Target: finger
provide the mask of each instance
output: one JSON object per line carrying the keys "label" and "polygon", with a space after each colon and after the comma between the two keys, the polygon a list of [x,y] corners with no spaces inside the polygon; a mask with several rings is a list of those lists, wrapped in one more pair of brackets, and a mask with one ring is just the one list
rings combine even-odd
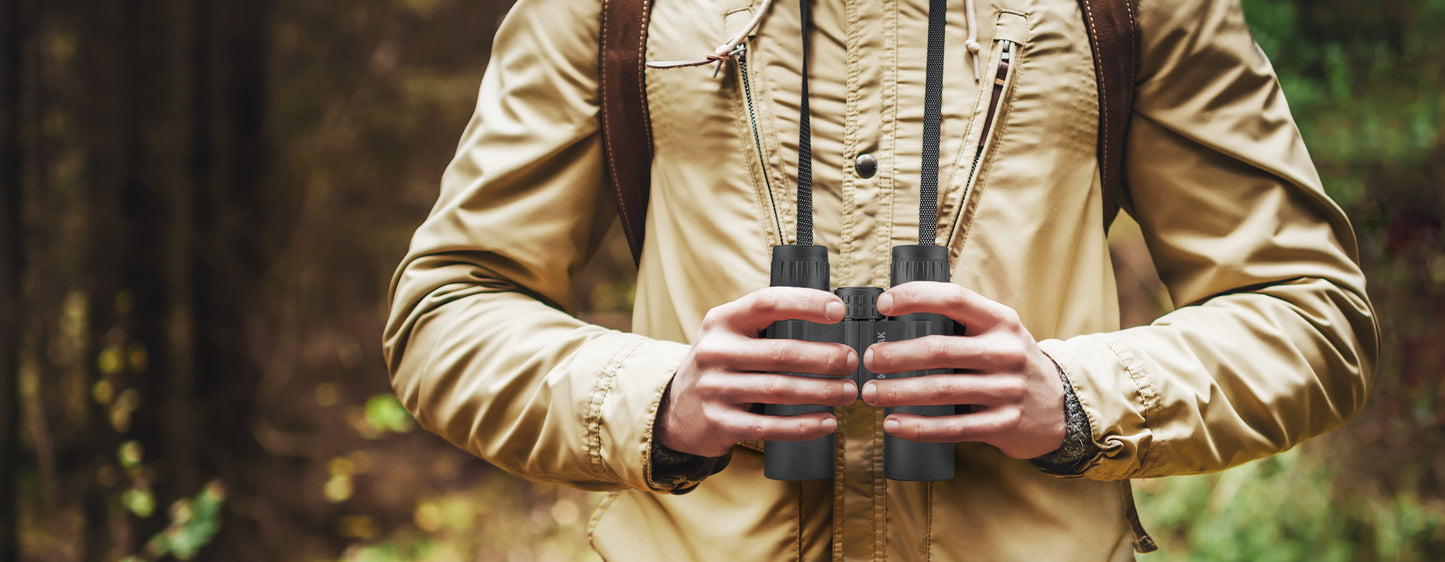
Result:
{"label": "finger", "polygon": [[749,404],[753,403],[807,405],[845,406],[857,400],[857,387],[851,379],[828,379],[776,374],[736,373],[729,376],[715,377],[708,384],[719,399],[732,404]]}
{"label": "finger", "polygon": [[951,283],[917,281],[903,284],[887,290],[877,298],[876,305],[880,313],[890,316],[918,313],[933,313],[942,314],[968,327],[971,333],[992,328],[997,325],[1011,321],[1018,322],[1018,315],[1013,309],[961,286]]}
{"label": "finger", "polygon": [[802,373],[832,376],[846,376],[856,372],[859,360],[857,353],[851,347],[838,343],[807,342],[796,340],[739,339],[720,344],[719,356],[714,357],[709,349],[700,350],[699,361],[714,361],[732,370],[757,372]]}
{"label": "finger", "polygon": [[831,324],[844,319],[846,309],[840,298],[829,292],[812,289],[793,287],[769,287],[752,292],[738,299],[719,306],[711,310],[703,320],[704,327],[722,327],[754,338],[773,322],[792,319]]}
{"label": "finger", "polygon": [[900,373],[930,369],[948,369],[984,372],[1022,372],[1027,366],[1028,354],[1022,340],[1016,338],[980,336],[951,336],[936,335],[913,339],[879,343],[869,346],[864,357],[864,366],[874,373]]}
{"label": "finger", "polygon": [[995,408],[976,413],[948,416],[922,416],[910,414],[891,414],[884,420],[885,433],[911,441],[922,442],[978,442],[993,443],[1000,442],[1018,426],[1019,410],[1012,408]]}
{"label": "finger", "polygon": [[862,394],[863,400],[870,405],[877,407],[950,405],[992,405],[1017,403],[1026,395],[1026,387],[1021,377],[966,374],[945,374],[884,380],[875,380],[865,383]]}
{"label": "finger", "polygon": [[833,414],[825,412],[819,412],[789,416],[771,416],[754,414],[740,411],[733,411],[720,420],[720,430],[730,441],[807,441],[825,436],[836,430],[837,422]]}

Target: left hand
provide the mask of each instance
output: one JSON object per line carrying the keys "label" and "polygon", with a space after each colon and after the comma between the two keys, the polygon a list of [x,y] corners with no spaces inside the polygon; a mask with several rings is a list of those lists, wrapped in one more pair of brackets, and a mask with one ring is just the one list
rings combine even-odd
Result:
{"label": "left hand", "polygon": [[888,434],[917,442],[981,442],[991,444],[1013,459],[1029,459],[1055,451],[1062,445],[1065,434],[1064,391],[1054,362],[1040,350],[1034,337],[1025,328],[1015,310],[953,283],[913,282],[891,288],[877,299],[878,312],[890,316],[917,313],[940,313],[965,326],[966,334],[950,336],[938,335],[909,340],[871,344],[863,359],[866,368],[875,373],[896,373],[928,369],[953,369],[952,373],[919,377],[869,381],[862,390],[863,400],[874,407],[929,405],[973,405],[971,413],[934,417],[894,413],[885,418],[884,429]]}

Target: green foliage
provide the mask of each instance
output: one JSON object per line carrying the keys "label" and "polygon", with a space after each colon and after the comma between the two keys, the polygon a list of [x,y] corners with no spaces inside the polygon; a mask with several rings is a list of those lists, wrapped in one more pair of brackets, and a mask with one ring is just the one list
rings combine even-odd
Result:
{"label": "green foliage", "polygon": [[153,494],[148,490],[140,488],[131,488],[122,493],[121,498],[122,504],[130,511],[136,515],[144,519],[149,517],[154,512],[155,504],[155,499]]}
{"label": "green foliage", "polygon": [[1412,493],[1380,497],[1363,490],[1336,490],[1341,474],[1324,457],[1297,450],[1215,474],[1145,481],[1138,483],[1140,509],[1146,524],[1159,542],[1162,550],[1149,558],[1165,560],[1269,560],[1286,561],[1427,560],[1429,552],[1439,553],[1445,545],[1445,502],[1423,500]]}
{"label": "green foliage", "polygon": [[414,427],[414,420],[393,394],[379,394],[371,397],[367,402],[364,409],[366,422],[380,435],[387,432],[404,433],[410,432]]}
{"label": "green foliage", "polygon": [[599,560],[583,539],[590,509],[603,495],[558,486],[520,482],[497,472],[472,488],[417,498],[410,523],[375,541],[355,545],[342,554],[343,562],[447,562],[461,560],[553,560],[592,561]]}
{"label": "green foliage", "polygon": [[1347,208],[1358,202],[1383,164],[1396,169],[1422,169],[1445,133],[1445,97],[1437,95],[1445,85],[1445,50],[1433,38],[1445,23],[1445,2],[1438,0],[1410,3],[1396,2],[1366,7],[1353,3],[1245,0],[1245,13],[1258,44],[1272,59],[1299,126],[1324,177],[1329,194]]}
{"label": "green foliage", "polygon": [[171,506],[170,513],[171,521],[167,528],[146,542],[144,549],[145,559],[155,559],[170,555],[182,560],[188,560],[196,556],[202,548],[211,541],[220,528],[222,519],[221,512],[225,497],[224,487],[217,480],[206,485],[195,497],[180,500]]}

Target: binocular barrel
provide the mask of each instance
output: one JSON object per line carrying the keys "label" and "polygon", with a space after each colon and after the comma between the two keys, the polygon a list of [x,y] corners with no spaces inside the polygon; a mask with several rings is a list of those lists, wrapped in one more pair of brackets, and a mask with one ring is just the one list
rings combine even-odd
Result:
{"label": "binocular barrel", "polygon": [[[834,477],[835,434],[831,433],[823,437],[806,441],[766,441],[764,445],[764,477],[775,480],[793,481],[826,479]],[[819,245],[781,245],[774,247],[771,265],[771,285],[810,288],[826,291],[830,289],[830,274],[827,248]],[[773,339],[791,339],[822,342],[835,341],[831,336],[832,326],[796,320],[777,321],[765,331],[765,337]],[[764,404],[763,411],[765,415],[786,416],[818,412],[833,412],[833,407],[814,405],[786,405]],[[799,376],[818,376],[799,373],[787,373]]]}
{"label": "binocular barrel", "polygon": [[[925,443],[912,441],[884,434],[884,470],[886,478],[905,481],[932,481],[951,480],[955,474],[954,443]],[[893,247],[889,285],[895,286],[914,281],[949,282],[951,277],[948,261],[948,252],[945,246],[906,245]],[[939,314],[920,313],[901,316],[895,319],[905,323],[911,333],[901,340],[932,335],[953,335],[953,320]],[[951,405],[936,406],[904,406],[885,408],[885,414],[898,413],[931,416],[953,415],[956,409]],[[885,375],[877,375],[876,378],[899,378],[948,373],[948,369]]]}
{"label": "binocular barrel", "polygon": [[[884,291],[870,287],[841,287],[834,292],[846,303],[847,315],[842,322],[830,325],[794,320],[776,322],[764,333],[767,338],[842,343],[853,348],[861,357],[871,343],[902,340],[938,334],[953,334],[953,321],[938,314],[914,314],[887,319],[876,310],[876,298]],[[769,479],[794,481],[832,478],[834,474],[835,435],[808,441],[769,441],[765,443],[764,475]],[[920,443],[884,436],[885,477],[896,480],[921,481],[949,480],[954,476],[953,443]],[[770,284],[828,290],[830,286],[827,248],[815,245],[785,245],[774,247]],[[891,274],[892,285],[915,281],[949,281],[949,271],[946,247],[910,245],[894,247]],[[833,412],[831,407],[811,405],[764,405],[763,412],[768,415],[795,415],[820,411]],[[890,407],[887,412],[937,416],[954,414],[954,406]],[[898,378],[939,373],[947,370],[878,375],[868,371],[860,364],[853,377],[859,388],[871,378]],[[787,373],[799,376],[818,376],[798,373]]]}

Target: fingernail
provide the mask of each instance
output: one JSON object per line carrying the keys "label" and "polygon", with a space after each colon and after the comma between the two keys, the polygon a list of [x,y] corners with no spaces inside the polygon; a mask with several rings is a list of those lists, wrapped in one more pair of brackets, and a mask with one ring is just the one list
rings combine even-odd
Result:
{"label": "fingernail", "polygon": [[889,294],[885,293],[876,298],[875,305],[880,313],[887,314],[892,307],[892,303],[893,297]]}
{"label": "fingernail", "polygon": [[853,381],[845,379],[844,383],[844,387],[845,395],[852,396],[858,396],[858,389]]}
{"label": "fingernail", "polygon": [[829,323],[834,323],[843,319],[846,313],[846,309],[843,303],[838,301],[832,301],[827,304],[825,310],[825,315]]}
{"label": "fingernail", "polygon": [[863,358],[865,368],[869,366],[873,363],[875,353],[871,347],[865,350],[864,356]]}
{"label": "fingernail", "polygon": [[837,425],[837,420],[833,417],[829,417],[824,419],[820,423],[821,427],[827,431],[831,432],[835,430]]}
{"label": "fingernail", "polygon": [[884,424],[885,433],[886,432],[891,434],[896,433],[901,429],[901,425],[898,421],[891,419],[885,419]]}
{"label": "fingernail", "polygon": [[872,404],[876,399],[877,390],[874,383],[870,382],[864,385],[862,392],[862,396],[865,402]]}

